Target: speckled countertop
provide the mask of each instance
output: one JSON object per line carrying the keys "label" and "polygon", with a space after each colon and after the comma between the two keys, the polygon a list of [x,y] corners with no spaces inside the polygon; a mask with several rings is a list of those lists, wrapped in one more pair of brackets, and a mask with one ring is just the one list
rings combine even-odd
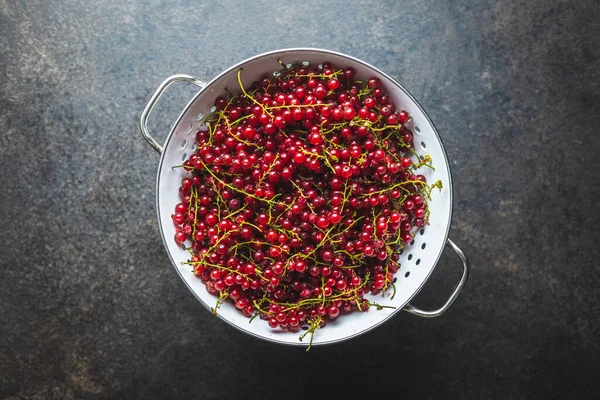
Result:
{"label": "speckled countertop", "polygon": [[[593,398],[600,390],[600,237],[598,199],[600,195],[600,4],[596,1],[411,1],[201,2],[17,1],[0,1],[0,296],[0,398],[16,399],[77,398],[202,398],[313,398],[314,384],[326,384],[319,392],[338,398],[368,398],[391,387],[398,397],[424,398],[507,399]],[[341,51],[372,63],[403,82],[428,111],[445,141],[455,184],[455,206],[451,237],[466,251],[473,266],[470,280],[453,308],[439,319],[422,320],[405,313],[367,335],[346,343],[305,351],[256,341],[217,320],[199,305],[170,266],[158,232],[154,203],[157,156],[138,135],[137,119],[150,94],[167,75],[184,72],[207,79],[244,58],[275,48],[312,46]],[[459,277],[459,260],[446,254],[416,303],[424,308],[441,304]],[[152,119],[151,130],[165,133],[194,90],[182,87],[170,91]]]}

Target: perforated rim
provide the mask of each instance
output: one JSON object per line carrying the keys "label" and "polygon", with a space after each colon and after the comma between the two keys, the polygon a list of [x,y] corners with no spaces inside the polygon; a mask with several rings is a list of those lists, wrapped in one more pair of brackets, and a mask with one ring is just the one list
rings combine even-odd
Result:
{"label": "perforated rim", "polygon": [[[209,312],[211,308],[188,283],[179,269],[167,244],[160,213],[160,207],[159,196],[161,172],[167,149],[175,133],[175,129],[199,96],[204,92],[210,89],[212,85],[228,73],[241,67],[250,62],[265,57],[292,52],[314,52],[341,57],[360,64],[385,77],[398,87],[417,107],[426,119],[440,145],[448,175],[446,189],[449,194],[449,212],[444,234],[444,242],[446,242],[449,234],[453,210],[453,186],[450,166],[443,142],[433,122],[423,107],[406,88],[386,73],[368,63],[354,57],[334,51],[312,48],[289,48],[264,53],[247,59],[230,67],[213,79],[189,101],[177,119],[165,141],[164,150],[160,158],[156,183],[157,187],[156,196],[156,205],[158,221],[162,240],[172,265],[188,289]],[[406,306],[421,290],[430,277],[438,263],[444,248],[442,245],[431,268],[416,290],[411,294],[403,305],[392,312],[385,318],[359,331],[337,339],[326,341],[314,342],[313,346],[332,344],[351,339],[366,333],[381,325]],[[261,335],[244,328],[218,314],[219,318],[240,331],[266,341],[295,346],[307,346],[302,342],[286,342]]]}

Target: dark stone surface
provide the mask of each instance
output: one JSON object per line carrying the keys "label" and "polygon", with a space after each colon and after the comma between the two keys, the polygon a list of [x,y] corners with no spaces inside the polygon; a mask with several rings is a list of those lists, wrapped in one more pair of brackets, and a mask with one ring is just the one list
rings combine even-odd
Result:
{"label": "dark stone surface", "polygon": [[[0,269],[0,398],[312,398],[319,381],[337,398],[370,397],[391,387],[399,398],[594,398],[600,390],[600,255],[598,153],[600,149],[600,4],[596,1],[378,1],[236,2],[154,1],[138,2],[0,1]],[[180,71],[209,79],[236,62],[263,51],[294,46],[330,48],[362,58],[400,79],[424,105],[443,136],[453,169],[456,202],[451,237],[465,250],[474,265],[469,283],[451,310],[440,319],[422,320],[404,313],[370,334],[348,342],[310,351],[267,344],[246,336],[215,319],[196,302],[170,266],[158,232],[154,208],[155,178],[158,158],[137,133],[137,119],[150,94],[164,77]],[[459,262],[448,253],[416,303],[425,308],[441,304],[458,278]],[[153,118],[152,130],[165,132],[193,90],[182,87],[171,90]]]}

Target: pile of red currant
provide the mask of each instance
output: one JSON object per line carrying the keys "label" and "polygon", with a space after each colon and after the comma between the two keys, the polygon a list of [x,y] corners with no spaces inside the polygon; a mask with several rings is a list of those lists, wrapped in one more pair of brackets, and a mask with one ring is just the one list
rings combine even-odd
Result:
{"label": "pile of red currant", "polygon": [[393,105],[381,82],[376,77],[364,82],[356,80],[353,68],[337,68],[328,62],[317,67],[288,66],[243,88],[241,70],[237,71],[241,93],[217,97],[203,129],[196,134],[197,150],[180,167],[188,171],[179,188],[181,203],[176,205],[172,219],[176,226],[175,241],[180,244],[187,243],[191,255],[188,263],[210,293],[218,297],[214,313],[224,301],[230,301],[245,315],[266,320],[271,327],[296,332],[306,325],[311,335],[328,320],[356,310],[367,311],[371,306],[384,307],[365,299],[367,293],[377,294],[392,287],[401,249],[411,241],[415,231],[427,225],[429,213],[427,202],[434,187],[441,188],[441,181],[430,185],[417,169],[431,166],[431,157],[417,155],[414,150],[412,131],[405,126],[411,115]]}

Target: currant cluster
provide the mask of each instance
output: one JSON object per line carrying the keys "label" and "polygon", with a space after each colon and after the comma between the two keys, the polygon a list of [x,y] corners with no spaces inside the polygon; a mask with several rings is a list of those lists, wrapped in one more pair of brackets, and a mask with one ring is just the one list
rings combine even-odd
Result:
{"label": "currant cluster", "polygon": [[364,299],[367,293],[379,293],[389,288],[399,267],[399,251],[413,239],[414,231],[427,225],[429,213],[427,202],[434,187],[442,188],[440,181],[430,186],[417,169],[431,166],[431,157],[415,155],[412,132],[404,125],[411,117],[406,111],[396,109],[379,80],[358,81],[352,68],[336,68],[329,62],[314,68],[294,64],[262,78],[245,89],[239,72],[240,93],[215,98],[213,112],[206,118],[206,127],[196,133],[197,150],[180,166],[188,172],[179,189],[181,202],[176,205],[172,219],[176,226],[175,241],[180,244],[188,241],[192,270],[206,285],[208,291],[218,297],[215,313],[222,302],[229,299],[247,316],[258,316],[272,327],[296,331],[307,324],[311,335],[328,320],[354,310],[367,311],[371,306],[384,307]]}

